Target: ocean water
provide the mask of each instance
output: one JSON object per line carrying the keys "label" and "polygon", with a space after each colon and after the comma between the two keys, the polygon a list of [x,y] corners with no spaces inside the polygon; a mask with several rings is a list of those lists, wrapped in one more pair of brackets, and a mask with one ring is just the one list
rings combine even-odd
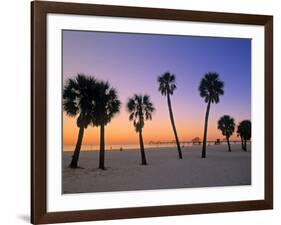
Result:
{"label": "ocean water", "polygon": [[[113,144],[111,145],[105,145],[105,150],[119,150],[134,149],[138,150],[140,147],[140,145],[138,144]],[[165,144],[161,143],[162,144],[145,144],[144,147],[148,149],[153,149],[169,147],[176,148],[176,144],[174,143]],[[82,151],[92,151],[99,150],[100,146],[96,144],[90,144],[86,145],[82,145],[81,148]],[[64,145],[63,148],[64,151],[74,151],[75,147],[75,145]],[[193,145],[192,143],[185,143],[180,145],[183,147],[190,146],[194,146]],[[214,143],[210,143],[207,145],[214,145]],[[225,142],[221,142],[222,145],[226,144]]]}
{"label": "ocean water", "polygon": [[[105,150],[118,150],[135,149],[139,149],[141,145],[137,144],[113,144],[111,145],[105,145]],[[176,147],[176,144],[145,144],[144,147],[147,148],[155,148],[172,147]],[[83,145],[81,146],[81,150],[84,151],[99,150],[100,146],[95,144],[91,145],[91,144],[87,145]],[[72,151],[75,149],[75,145],[64,145],[63,147],[64,151]],[[187,144],[183,145],[185,146],[189,145]]]}

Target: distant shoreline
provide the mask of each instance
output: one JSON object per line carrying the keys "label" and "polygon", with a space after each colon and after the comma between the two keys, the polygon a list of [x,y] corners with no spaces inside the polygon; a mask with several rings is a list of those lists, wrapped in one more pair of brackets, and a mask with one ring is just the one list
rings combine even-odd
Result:
{"label": "distant shoreline", "polygon": [[[105,150],[108,151],[112,150],[113,151],[122,151],[135,150],[139,150],[139,144],[134,144],[132,145],[111,145],[105,146]],[[145,147],[145,149],[149,150],[149,149],[153,150],[158,149],[164,149],[175,148],[176,146],[176,144],[157,144],[159,145],[153,144],[146,144]],[[90,151],[99,151],[99,145],[84,145],[83,147],[82,145],[81,151],[85,152]],[[68,145],[66,150],[64,147],[63,152],[67,153],[68,152],[73,152],[75,148],[75,145]],[[202,145],[189,143],[190,144],[182,144],[181,147],[183,148],[199,146],[203,146]],[[233,145],[241,145],[241,142],[236,142],[235,144],[232,142],[230,143]],[[228,143],[222,142],[221,143],[216,146],[225,145]],[[206,145],[208,146],[212,146],[217,144],[211,143],[210,143]],[[251,142],[247,143],[250,144],[250,143]],[[122,148],[122,150],[119,149]]]}

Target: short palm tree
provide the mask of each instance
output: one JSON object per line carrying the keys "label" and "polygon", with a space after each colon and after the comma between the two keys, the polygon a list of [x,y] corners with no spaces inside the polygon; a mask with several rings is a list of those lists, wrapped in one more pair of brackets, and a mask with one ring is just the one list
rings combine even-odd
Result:
{"label": "short palm tree", "polygon": [[178,152],[179,158],[182,159],[182,155],[180,143],[177,133],[171,104],[171,95],[173,95],[174,91],[176,88],[175,80],[176,78],[174,74],[169,74],[171,73],[167,72],[162,75],[158,77],[159,88],[158,89],[163,96],[167,96],[167,102],[169,111],[170,119],[172,127],[176,141]]}
{"label": "short palm tree", "polygon": [[206,158],[206,148],[208,120],[210,109],[211,104],[214,103],[219,103],[220,97],[220,96],[224,94],[224,83],[219,78],[219,74],[214,72],[210,72],[205,74],[203,78],[201,79],[199,87],[200,96],[205,99],[204,100],[206,104],[207,102],[207,108],[205,116],[205,121],[204,134],[203,141],[202,154],[202,158]]}
{"label": "short palm tree", "polygon": [[91,122],[91,112],[93,108],[93,100],[94,88],[96,83],[95,79],[91,77],[87,77],[82,74],[78,74],[75,79],[69,79],[66,83],[63,90],[63,108],[67,115],[73,117],[77,117],[76,123],[79,128],[78,138],[76,144],[75,148],[70,165],[68,165],[72,168],[77,168],[78,164],[79,156],[83,138],[84,131]]}
{"label": "short palm tree", "polygon": [[229,152],[231,152],[231,148],[229,140],[230,137],[233,133],[235,129],[235,123],[233,118],[228,115],[225,115],[221,117],[218,122],[218,129],[221,130],[222,134],[223,135],[225,136],[227,141],[228,147]]}
{"label": "short palm tree", "polygon": [[244,151],[247,151],[247,140],[250,140],[251,138],[251,121],[249,120],[244,120],[240,122],[237,128],[237,133],[239,137],[240,135],[242,148]]}
{"label": "short palm tree", "polygon": [[130,97],[127,103],[127,109],[130,114],[129,116],[129,120],[133,122],[135,129],[139,134],[140,149],[141,155],[141,164],[143,165],[147,165],[147,162],[145,154],[143,139],[142,134],[142,130],[144,126],[145,122],[145,120],[152,120],[152,113],[153,113],[155,109],[153,105],[150,100],[150,97],[147,95],[139,95],[135,94],[131,99]]}
{"label": "short palm tree", "polygon": [[101,169],[105,169],[104,163],[105,159],[105,127],[111,120],[120,110],[120,107],[121,103],[118,98],[117,91],[113,88],[112,88],[108,82],[101,81],[97,81],[95,86],[94,105],[92,112],[92,122],[94,126],[100,126],[100,145],[99,164],[99,168]]}

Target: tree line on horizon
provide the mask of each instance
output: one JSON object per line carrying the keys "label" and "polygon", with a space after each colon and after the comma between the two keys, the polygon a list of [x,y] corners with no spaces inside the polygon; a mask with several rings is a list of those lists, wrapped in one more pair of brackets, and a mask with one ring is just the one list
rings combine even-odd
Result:
{"label": "tree line on horizon", "polygon": [[[74,78],[68,79],[64,86],[63,93],[63,108],[67,115],[71,117],[77,117],[76,124],[79,129],[77,140],[69,168],[78,168],[78,163],[84,132],[87,127],[91,125],[100,129],[100,137],[99,168],[105,170],[105,127],[120,110],[121,104],[116,89],[110,85],[108,81],[97,80],[92,76],[86,76],[83,74],[79,74]],[[139,136],[141,160],[141,165],[147,165],[142,134],[144,125],[146,120],[152,120],[152,115],[155,109],[149,95],[135,94],[127,100],[126,108],[129,114],[129,121],[132,121],[135,129]],[[198,88],[200,95],[204,100],[207,105],[204,127],[202,153],[201,157],[206,159],[206,149],[208,121],[211,105],[219,103],[221,97],[224,93],[224,82],[219,79],[219,73],[210,72],[205,74],[201,80]],[[158,91],[165,97],[166,97],[171,125],[175,138],[179,159],[183,159],[180,143],[177,132],[171,102],[171,97],[176,89],[176,78],[174,74],[167,72],[157,78],[159,86]],[[223,115],[218,122],[218,128],[226,138],[228,145],[228,150],[231,151],[229,140],[235,129],[235,123],[233,118],[228,115]],[[246,142],[251,139],[251,122],[248,120],[244,120],[237,126],[237,135],[241,138],[242,150],[247,151]]]}

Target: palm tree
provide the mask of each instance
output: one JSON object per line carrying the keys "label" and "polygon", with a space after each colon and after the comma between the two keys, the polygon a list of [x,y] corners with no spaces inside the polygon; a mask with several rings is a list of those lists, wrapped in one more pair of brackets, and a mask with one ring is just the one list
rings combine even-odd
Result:
{"label": "palm tree", "polygon": [[249,120],[244,120],[240,122],[237,128],[237,133],[239,137],[240,135],[241,140],[242,148],[244,151],[247,151],[247,140],[250,140],[251,138],[251,121]]}
{"label": "palm tree", "polygon": [[222,135],[226,136],[226,138],[228,146],[229,152],[231,152],[231,149],[229,139],[230,137],[233,133],[235,129],[235,123],[233,118],[228,115],[225,115],[221,117],[218,122],[218,128],[220,131],[221,129]]}
{"label": "palm tree", "polygon": [[87,77],[82,74],[78,74],[75,79],[69,79],[66,83],[64,87],[63,94],[63,108],[67,115],[73,117],[78,116],[76,123],[79,128],[79,131],[77,141],[70,165],[71,168],[78,168],[78,163],[81,146],[83,138],[84,131],[91,122],[91,112],[93,108],[93,102],[94,88],[96,83],[95,79],[91,77]]}
{"label": "palm tree", "polygon": [[100,126],[100,145],[99,164],[99,168],[101,169],[105,169],[104,163],[105,157],[105,127],[111,120],[115,115],[115,114],[119,112],[121,103],[118,98],[117,92],[114,88],[110,87],[109,83],[107,82],[101,81],[97,81],[95,86],[95,90],[94,101],[95,105],[92,111],[92,122],[94,126]]}
{"label": "palm tree", "polygon": [[162,95],[167,96],[167,100],[170,118],[171,123],[176,141],[178,150],[179,158],[182,159],[182,154],[180,144],[177,133],[172,109],[170,96],[174,94],[173,93],[176,88],[175,80],[176,78],[174,74],[169,74],[171,73],[167,72],[162,75],[158,77],[159,88],[158,89]]}
{"label": "palm tree", "polygon": [[241,147],[245,152],[244,145],[244,140],[242,136],[243,134],[243,130],[242,132],[243,126],[241,126],[241,121],[237,127],[237,131],[235,132],[237,132],[237,136],[240,137],[241,141]]}
{"label": "palm tree", "polygon": [[202,152],[202,158],[206,158],[206,144],[207,134],[208,120],[210,109],[211,104],[214,103],[219,103],[219,97],[224,94],[224,83],[219,78],[219,74],[214,72],[209,72],[204,75],[200,82],[199,88],[200,96],[205,99],[204,100],[207,104],[207,108],[205,116],[205,121],[204,134]]}
{"label": "palm tree", "polygon": [[152,104],[148,95],[138,95],[136,93],[133,97],[128,99],[127,106],[128,112],[130,113],[129,118],[130,121],[133,121],[134,126],[137,133],[138,131],[139,135],[140,148],[142,165],[147,165],[146,157],[145,155],[143,139],[142,134],[142,130],[144,126],[145,120],[152,120],[152,113],[153,113],[155,109]]}

